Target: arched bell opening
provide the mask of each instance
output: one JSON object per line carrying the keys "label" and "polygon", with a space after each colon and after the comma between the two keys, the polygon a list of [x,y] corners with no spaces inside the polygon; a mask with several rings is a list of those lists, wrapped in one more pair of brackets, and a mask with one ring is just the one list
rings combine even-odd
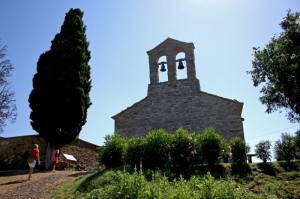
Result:
{"label": "arched bell opening", "polygon": [[167,58],[166,56],[161,56],[158,60],[158,69],[159,79],[159,83],[163,82],[167,82],[168,80],[168,73]]}
{"label": "arched bell opening", "polygon": [[183,52],[181,52],[176,55],[176,68],[177,80],[182,79],[187,79],[187,66],[185,57],[186,57],[185,53]]}

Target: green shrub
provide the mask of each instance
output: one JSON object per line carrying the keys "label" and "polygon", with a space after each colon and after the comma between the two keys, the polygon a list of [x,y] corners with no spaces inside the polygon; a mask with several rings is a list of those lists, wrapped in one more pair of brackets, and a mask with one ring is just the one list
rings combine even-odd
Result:
{"label": "green shrub", "polygon": [[134,138],[128,139],[128,143],[126,149],[124,153],[124,158],[125,162],[133,167],[135,167],[139,170],[142,163],[142,158],[144,155],[144,150],[146,139],[143,137],[137,137],[139,138]]}
{"label": "green shrub", "polygon": [[296,159],[300,159],[300,130],[299,130],[294,134],[296,134],[294,138],[294,140],[296,148]]}
{"label": "green shrub", "polygon": [[246,154],[249,152],[250,148],[250,147],[246,145],[245,141],[241,138],[240,137],[236,137],[232,139],[231,138],[230,143],[232,155],[232,159],[234,163],[241,164],[245,164],[247,159]]}
{"label": "green shrub", "polygon": [[126,146],[127,139],[123,137],[122,138],[119,134],[115,133],[116,134],[105,136],[105,142],[103,147],[101,147],[97,155],[97,159],[103,164],[105,164],[107,168],[114,168],[123,165],[123,156],[124,150]]}
{"label": "green shrub", "polygon": [[171,153],[172,163],[172,165],[180,168],[183,169],[195,164],[197,164],[197,152],[194,145],[193,138],[195,134],[190,133],[186,130],[182,129],[178,129],[175,133],[174,136],[173,143],[168,146]]}
{"label": "green shrub", "polygon": [[154,130],[150,132],[147,134],[144,146],[144,151],[142,159],[142,164],[144,168],[149,169],[158,169],[156,168],[162,169],[166,168],[170,161],[169,155],[168,144],[172,143],[172,134],[167,133],[166,131],[162,129],[157,129],[159,130]]}
{"label": "green shrub", "polygon": [[284,160],[289,163],[292,159],[293,160],[296,155],[296,151],[297,151],[293,136],[290,136],[292,135],[286,133],[282,133],[281,138],[281,140],[276,141],[274,147],[274,152],[276,160],[279,161]]}
{"label": "green shrub", "polygon": [[263,160],[264,163],[268,162],[267,161],[267,160],[271,160],[271,152],[270,150],[271,146],[272,146],[270,141],[268,140],[265,141],[263,140],[261,141],[256,145],[255,146],[255,151],[256,155],[259,159]]}
{"label": "green shrub", "polygon": [[200,154],[201,157],[204,162],[210,165],[212,165],[218,162],[218,157],[221,155],[223,147],[225,142],[221,135],[216,132],[215,129],[211,128],[207,128],[203,133],[199,134],[196,135],[196,142],[195,140],[196,150],[201,153]]}

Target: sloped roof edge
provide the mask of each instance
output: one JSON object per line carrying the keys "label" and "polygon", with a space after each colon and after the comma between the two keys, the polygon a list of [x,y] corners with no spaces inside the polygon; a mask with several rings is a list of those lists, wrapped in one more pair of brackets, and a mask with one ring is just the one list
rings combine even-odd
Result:
{"label": "sloped roof edge", "polygon": [[235,99],[231,99],[223,97],[213,94],[202,91],[201,90],[199,94],[204,94],[219,98],[230,101],[237,103],[239,103],[243,104],[243,102],[238,101]]}
{"label": "sloped roof edge", "polygon": [[[213,94],[207,93],[208,92],[199,91],[198,95],[199,94],[200,95],[202,94],[211,96],[217,98],[235,103],[240,104],[241,111],[243,108],[244,103],[243,102],[239,102],[239,101],[223,97]],[[147,99],[147,97],[145,97],[145,98],[135,103],[129,107],[128,107],[117,114],[111,117],[112,119],[116,119],[118,116],[127,111],[131,109],[137,105],[141,103]]]}
{"label": "sloped roof edge", "polygon": [[199,94],[203,94],[218,98],[228,101],[233,102],[239,104],[240,104],[241,108],[242,111],[243,107],[244,103],[236,100],[237,99],[231,99],[223,97],[213,94],[201,91],[200,90]]}
{"label": "sloped roof edge", "polygon": [[145,97],[145,98],[135,103],[129,107],[128,107],[117,114],[111,117],[113,119],[114,119],[120,115],[121,114],[129,110],[140,103],[141,103],[147,99],[147,97]]}
{"label": "sloped roof edge", "polygon": [[152,54],[152,53],[157,51],[159,49],[164,48],[162,47],[166,45],[167,46],[171,43],[175,43],[179,46],[181,46],[192,45],[194,48],[194,44],[191,42],[185,42],[173,39],[173,38],[168,37],[167,39],[166,39],[162,42],[152,49],[148,51],[147,50],[147,54]]}

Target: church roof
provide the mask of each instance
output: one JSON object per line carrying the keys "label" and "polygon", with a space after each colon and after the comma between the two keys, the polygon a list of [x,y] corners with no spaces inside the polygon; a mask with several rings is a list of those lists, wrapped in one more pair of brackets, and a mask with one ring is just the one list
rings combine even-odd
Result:
{"label": "church roof", "polygon": [[168,36],[168,38],[152,49],[148,51],[147,52],[148,55],[153,54],[155,54],[162,51],[168,51],[168,49],[181,48],[190,48],[194,49],[195,48],[193,43],[192,42],[190,43],[184,42],[170,38]]}
{"label": "church roof", "polygon": [[145,98],[135,103],[129,107],[128,107],[117,114],[111,117],[113,119],[115,119],[121,115],[125,112],[129,110],[130,109],[131,109],[135,107],[139,104],[146,100],[147,98],[146,96]]}
{"label": "church roof", "polygon": [[[239,104],[241,112],[242,112],[244,103],[242,102],[240,102],[234,99],[234,100],[227,98],[226,98],[216,95],[201,91],[199,91],[198,95],[205,95],[210,96],[214,98],[219,98],[221,100],[234,103]],[[143,101],[147,100],[147,97],[145,97],[145,98],[135,103],[129,107],[128,107],[117,114],[111,117],[113,119],[115,119],[122,115],[124,113],[138,106],[138,104],[142,103]]]}

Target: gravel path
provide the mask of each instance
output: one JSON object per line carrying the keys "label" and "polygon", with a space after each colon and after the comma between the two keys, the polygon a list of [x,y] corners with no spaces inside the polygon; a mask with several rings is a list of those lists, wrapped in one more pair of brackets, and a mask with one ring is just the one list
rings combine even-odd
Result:
{"label": "gravel path", "polygon": [[38,172],[35,170],[32,176],[32,180],[28,180],[28,171],[3,172],[0,172],[0,198],[3,199],[49,199],[49,195],[47,193],[48,190],[56,189],[61,185],[65,183],[73,181],[76,177],[87,174],[90,172],[78,171],[66,171],[44,172]]}

